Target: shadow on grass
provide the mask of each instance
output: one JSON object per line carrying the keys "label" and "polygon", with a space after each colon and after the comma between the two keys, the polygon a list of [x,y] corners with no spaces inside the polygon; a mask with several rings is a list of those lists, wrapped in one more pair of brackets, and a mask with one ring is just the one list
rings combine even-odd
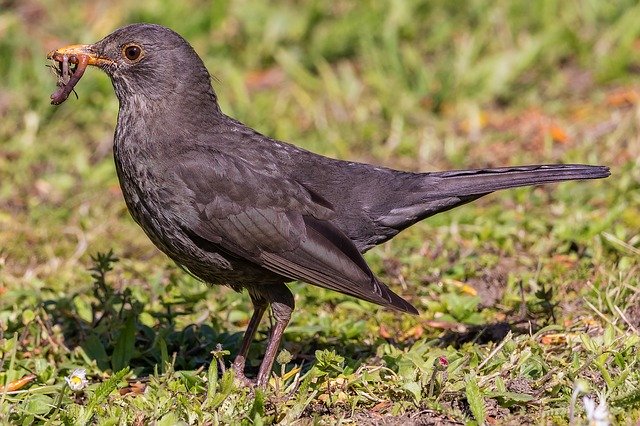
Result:
{"label": "shadow on grass", "polygon": [[467,343],[483,345],[491,343],[499,343],[511,332],[516,335],[532,333],[543,327],[533,320],[521,319],[510,322],[504,321],[488,324],[470,326],[466,327],[464,331],[447,331],[440,339],[440,346],[452,346],[458,348]]}
{"label": "shadow on grass", "polygon": [[183,328],[177,329],[173,316],[166,316],[153,327],[143,324],[140,311],[132,306],[121,307],[114,316],[101,317],[99,322],[85,320],[78,315],[73,306],[73,300],[69,298],[63,298],[56,300],[50,300],[44,303],[44,308],[50,318],[54,318],[57,325],[61,328],[65,346],[71,349],[81,347],[89,362],[94,361],[99,369],[117,371],[128,366],[139,375],[148,375],[157,370],[162,373],[169,362],[178,370],[193,370],[211,363],[212,351],[220,347],[233,352],[240,344],[242,333],[229,333],[220,326],[205,324],[190,324]]}
{"label": "shadow on grass", "polygon": [[[71,349],[81,347],[89,362],[94,361],[101,371],[118,371],[128,365],[139,377],[165,371],[169,362],[174,370],[195,370],[208,367],[214,358],[213,352],[223,350],[229,352],[225,356],[225,366],[229,367],[240,347],[244,332],[229,332],[212,317],[211,324],[190,324],[182,328],[176,328],[176,316],[164,315],[157,326],[150,327],[142,323],[140,310],[132,303],[115,303],[111,306],[116,314],[103,317],[97,322],[83,320],[74,309],[71,297],[44,302],[44,308],[50,318],[61,328],[65,346]],[[334,350],[341,356],[353,361],[369,359],[375,355],[376,347],[353,339],[346,342],[338,337],[334,340],[319,339],[315,336],[302,334],[289,335],[285,334],[284,347],[292,354],[291,363],[302,366],[305,371],[314,364],[316,350]],[[250,377],[256,376],[266,348],[269,324],[263,323],[249,351],[245,373]]]}
{"label": "shadow on grass", "polygon": [[[138,377],[166,371],[169,365],[174,370],[195,370],[208,367],[214,358],[212,352],[225,350],[225,365],[229,366],[240,348],[243,332],[227,332],[227,325],[214,315],[205,319],[206,323],[194,323],[178,327],[180,316],[193,314],[196,302],[206,297],[206,291],[194,298],[186,298],[182,302],[168,301],[162,303],[164,310],[152,309],[128,288],[118,290],[106,282],[108,275],[118,260],[111,251],[92,257],[93,265],[90,269],[93,280],[91,294],[80,293],[46,300],[41,304],[48,320],[60,329],[64,345],[72,351],[81,347],[80,354],[88,364],[94,363],[100,371],[119,371],[128,366]],[[316,334],[304,333],[285,333],[285,346],[293,355],[292,362],[309,369],[315,359],[316,350],[335,349],[343,356],[354,359],[366,359],[374,353],[376,349],[362,343],[337,336],[319,344]],[[264,321],[249,351],[246,368],[248,376],[256,375],[266,347],[268,321]]]}
{"label": "shadow on grass", "polygon": [[[94,362],[101,371],[118,371],[128,366],[139,376],[147,376],[156,372],[163,373],[170,366],[176,370],[194,370],[208,367],[214,358],[211,352],[223,350],[227,352],[224,362],[228,367],[238,352],[244,332],[228,332],[225,325],[214,316],[206,320],[207,324],[193,323],[181,328],[177,328],[178,316],[193,313],[194,300],[177,303],[165,303],[162,312],[150,310],[126,288],[120,291],[107,284],[106,276],[118,260],[111,251],[93,257],[94,266],[90,269],[93,280],[93,302],[76,300],[77,295],[45,301],[42,307],[61,329],[65,346],[69,348],[81,348],[88,364]],[[304,372],[314,364],[316,351],[333,350],[351,366],[356,368],[365,360],[375,363],[376,352],[380,342],[367,344],[357,338],[341,335],[338,329],[330,337],[320,336],[316,333],[285,332],[284,348],[292,354],[291,363],[302,366]],[[466,343],[484,344],[501,341],[510,331],[517,335],[539,329],[536,320],[526,319],[522,312],[513,321],[464,327],[462,331],[448,331],[438,339],[434,340],[434,346],[451,346],[458,347]],[[247,376],[255,376],[265,351],[269,324],[263,323],[249,351],[246,368]],[[402,351],[412,345],[416,341],[401,341],[391,338],[383,340]]]}
{"label": "shadow on grass", "polygon": [[[238,347],[243,333],[230,333],[213,317],[210,324],[191,324],[178,328],[177,323],[180,315],[191,314],[198,299],[178,302],[169,300],[162,302],[162,310],[148,308],[145,302],[136,297],[130,289],[117,290],[107,283],[106,276],[118,260],[111,251],[92,257],[94,265],[90,270],[93,279],[92,296],[77,293],[69,296],[44,301],[41,306],[50,320],[60,328],[65,346],[70,349],[81,348],[81,354],[89,365],[93,360],[99,369],[117,371],[129,367],[139,375],[149,375],[156,371],[163,372],[169,364],[180,370],[193,370],[211,363],[212,351],[220,346],[231,351]],[[206,297],[204,291],[200,298]]]}

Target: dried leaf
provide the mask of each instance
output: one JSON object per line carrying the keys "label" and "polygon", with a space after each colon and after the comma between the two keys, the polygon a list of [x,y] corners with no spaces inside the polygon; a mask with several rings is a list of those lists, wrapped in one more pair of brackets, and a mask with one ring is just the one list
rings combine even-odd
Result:
{"label": "dried leaf", "polygon": [[0,388],[0,393],[17,391],[25,386],[34,380],[37,376],[30,374],[19,379],[15,380],[4,386]]}

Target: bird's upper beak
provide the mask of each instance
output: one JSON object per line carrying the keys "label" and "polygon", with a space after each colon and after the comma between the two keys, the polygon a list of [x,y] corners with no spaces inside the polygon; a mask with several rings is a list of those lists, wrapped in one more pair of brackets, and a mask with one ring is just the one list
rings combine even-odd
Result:
{"label": "bird's upper beak", "polygon": [[111,59],[101,56],[94,50],[93,45],[82,45],[79,44],[75,45],[71,45],[54,50],[48,53],[47,58],[51,60],[62,62],[64,57],[74,58],[86,57],[87,65],[101,66],[102,65],[109,65],[113,63]]}

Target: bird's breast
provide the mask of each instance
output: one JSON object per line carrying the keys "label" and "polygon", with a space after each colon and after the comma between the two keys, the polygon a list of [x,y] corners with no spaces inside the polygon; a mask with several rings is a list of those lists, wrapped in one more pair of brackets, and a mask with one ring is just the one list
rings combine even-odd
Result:
{"label": "bird's breast", "polygon": [[210,284],[225,284],[238,281],[242,273],[238,269],[245,270],[243,266],[234,264],[223,255],[215,251],[205,250],[195,244],[179,225],[179,215],[168,200],[167,185],[169,177],[163,172],[162,159],[157,157],[157,153],[148,152],[144,145],[128,138],[126,133],[117,132],[114,147],[114,157],[116,169],[124,199],[130,214],[154,244],[158,248],[193,275]]}

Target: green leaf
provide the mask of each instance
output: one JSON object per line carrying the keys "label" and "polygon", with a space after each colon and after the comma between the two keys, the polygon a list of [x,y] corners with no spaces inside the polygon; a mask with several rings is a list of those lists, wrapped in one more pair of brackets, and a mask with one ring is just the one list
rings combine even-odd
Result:
{"label": "green leaf", "polygon": [[102,370],[106,370],[109,366],[109,358],[104,346],[98,335],[92,332],[88,337],[81,345],[87,356],[95,360],[98,366]]}
{"label": "green leaf", "polygon": [[211,399],[209,404],[208,404],[211,409],[215,409],[223,403],[228,397],[236,388],[234,384],[235,374],[234,370],[227,370],[222,376],[221,380],[219,382],[219,390]]}
{"label": "green leaf", "polygon": [[207,400],[213,397],[216,393],[218,385],[218,368],[216,359],[212,359],[211,363],[208,370],[207,379]]}
{"label": "green leaf", "polygon": [[175,412],[170,412],[163,416],[156,424],[158,426],[168,426],[185,425],[186,423],[180,420],[178,416]]}
{"label": "green leaf", "polygon": [[255,397],[251,409],[249,416],[250,419],[253,419],[254,423],[260,423],[264,414],[264,392],[260,389],[255,389]]}
{"label": "green leaf", "polygon": [[36,315],[34,311],[30,309],[25,309],[22,313],[22,319],[23,325],[27,325],[34,320]]}
{"label": "green leaf", "polygon": [[315,353],[316,360],[315,367],[324,373],[328,373],[332,372],[339,373],[343,371],[344,367],[344,362],[345,360],[343,356],[339,355],[333,350],[317,350]]}
{"label": "green leaf", "polygon": [[448,293],[441,296],[441,300],[445,305],[448,312],[458,321],[470,323],[469,319],[477,311],[480,298],[476,296],[472,296],[454,293]]}
{"label": "green leaf", "polygon": [[613,407],[626,408],[636,407],[640,405],[640,388],[637,388],[628,393],[616,398],[611,400],[610,403]]}
{"label": "green leaf", "polygon": [[422,390],[420,384],[414,381],[410,382],[408,382],[403,385],[402,388],[410,392],[416,401],[420,401],[422,396]]}
{"label": "green leaf", "polygon": [[34,424],[35,422],[35,417],[32,415],[28,415],[24,417],[22,423],[23,426],[30,426]]}
{"label": "green leaf", "polygon": [[91,419],[95,414],[96,408],[104,403],[110,394],[117,388],[119,384],[129,372],[129,368],[126,367],[113,375],[107,380],[98,386],[90,397],[87,403],[83,418],[81,419],[80,424],[88,424]]}
{"label": "green leaf", "polygon": [[54,402],[53,398],[43,394],[37,394],[27,400],[29,401],[25,405],[25,411],[30,414],[34,415],[38,415],[42,416],[50,412],[53,407],[54,409]]}
{"label": "green leaf", "polygon": [[470,407],[471,412],[478,424],[484,424],[486,415],[484,399],[480,389],[475,375],[468,375],[466,378],[466,397]]}
{"label": "green leaf", "polygon": [[136,320],[134,315],[130,314],[127,319],[124,326],[120,331],[120,333],[116,341],[111,361],[113,371],[119,371],[128,366],[129,361],[133,355],[135,344]]}
{"label": "green leaf", "polygon": [[302,382],[296,393],[297,395],[297,401],[290,407],[285,416],[280,422],[280,424],[291,424],[298,420],[299,418],[308,406],[315,398],[318,392],[315,390],[310,392],[311,383],[315,382],[316,377],[312,372],[318,370],[313,370],[308,373]]}
{"label": "green leaf", "polygon": [[83,320],[89,323],[93,321],[93,312],[92,306],[90,302],[87,298],[79,297],[75,297],[73,300],[73,305],[75,308],[77,315]]}
{"label": "green leaf", "polygon": [[[167,345],[165,339],[161,336],[158,337],[157,345],[160,350],[160,371],[163,375],[167,370],[171,362],[169,358]],[[215,364],[215,360],[213,360],[212,364]]]}
{"label": "green leaf", "polygon": [[520,405],[525,404],[535,399],[532,395],[520,393],[512,392],[504,391],[506,392],[490,392],[484,396],[496,399],[501,406],[506,407],[510,407],[514,405]]}
{"label": "green leaf", "polygon": [[597,345],[589,335],[585,333],[581,333],[580,335],[580,339],[585,349],[590,352],[595,353],[599,351]]}
{"label": "green leaf", "polygon": [[603,342],[604,346],[608,348],[609,347],[614,343],[616,337],[615,334],[615,330],[613,326],[614,325],[608,324],[605,328],[603,338]]}

